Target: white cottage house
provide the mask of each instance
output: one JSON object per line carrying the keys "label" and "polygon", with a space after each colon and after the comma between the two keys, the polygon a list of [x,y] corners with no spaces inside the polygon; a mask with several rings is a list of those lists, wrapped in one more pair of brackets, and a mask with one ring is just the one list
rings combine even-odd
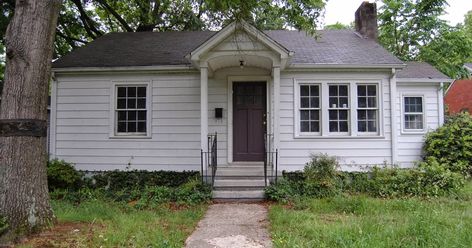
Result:
{"label": "white cottage house", "polygon": [[[376,43],[377,29],[375,4],[363,3],[356,13],[356,30],[326,30],[317,32],[318,38],[300,31],[261,31],[245,22],[235,22],[218,31],[177,32],[113,33],[104,36],[54,62],[52,87],[50,149],[51,157],[73,162],[78,169],[91,171],[136,169],[142,170],[203,170],[208,174],[217,162],[219,174],[229,177],[227,181],[216,182],[223,186],[263,186],[264,182],[252,180],[248,176],[261,174],[265,165],[270,176],[276,171],[302,169],[312,153],[325,153],[337,156],[344,170],[361,170],[365,167],[387,163],[410,168],[421,156],[422,143],[425,133],[443,124],[443,97],[442,84],[451,80],[426,63],[404,63]],[[247,176],[236,183],[235,176]]]}

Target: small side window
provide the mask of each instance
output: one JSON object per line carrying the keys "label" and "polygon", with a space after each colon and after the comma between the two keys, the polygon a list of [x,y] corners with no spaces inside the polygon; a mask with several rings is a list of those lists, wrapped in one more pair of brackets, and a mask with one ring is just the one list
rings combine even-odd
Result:
{"label": "small side window", "polygon": [[424,131],[424,115],[423,96],[405,96],[403,99],[403,112],[404,118],[403,123],[403,127],[405,131]]}

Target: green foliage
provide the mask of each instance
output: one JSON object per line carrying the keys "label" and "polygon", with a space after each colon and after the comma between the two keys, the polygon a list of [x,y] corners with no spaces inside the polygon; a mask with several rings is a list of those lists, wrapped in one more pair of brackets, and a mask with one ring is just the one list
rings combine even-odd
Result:
{"label": "green foliage", "polygon": [[176,207],[172,206],[163,206],[153,209],[137,209],[121,202],[115,202],[104,199],[92,199],[77,204],[62,200],[52,200],[51,203],[60,226],[62,222],[67,226],[76,225],[80,232],[64,232],[64,235],[50,236],[43,237],[42,242],[37,242],[33,245],[39,244],[42,247],[167,247],[184,247],[186,238],[189,236],[205,213],[207,208],[206,204]]}
{"label": "green foliage", "polygon": [[457,196],[464,187],[465,177],[459,173],[450,170],[435,159],[431,158],[419,164],[419,167],[407,169],[395,168],[375,167],[369,172],[340,172],[336,170],[338,166],[336,158],[321,154],[317,156],[313,156],[311,161],[307,163],[303,172],[294,172],[284,173],[284,178],[277,183],[267,187],[265,192],[267,197],[272,200],[284,203],[295,202],[304,197],[315,198],[323,198],[337,196],[341,192],[353,194],[367,194],[371,196],[384,198],[387,197],[410,197],[415,196],[428,198],[452,195]]}
{"label": "green foliage", "polygon": [[265,194],[267,198],[267,199],[279,202],[286,204],[292,201],[292,200],[300,195],[301,191],[298,186],[302,186],[298,182],[285,179],[282,178],[282,179],[277,182],[272,184],[265,188]]}
{"label": "green foliage", "polygon": [[75,170],[74,166],[70,163],[63,161],[65,160],[59,160],[55,159],[48,162],[47,168],[48,184],[49,190],[52,191],[58,189],[62,189],[75,190],[81,187],[83,174]]}
{"label": "green foliage", "polygon": [[[429,247],[470,247],[472,240],[470,233],[472,229],[472,202],[470,197],[465,200],[450,198],[435,198],[431,199],[411,198],[382,199],[362,195],[350,195],[346,194],[338,197],[317,199],[307,199],[290,208],[280,204],[271,205],[269,209],[270,231],[273,239],[274,247],[361,247],[372,248]],[[468,182],[468,188],[472,188],[472,182]]]}
{"label": "green foliage", "polygon": [[339,191],[339,186],[337,178],[338,172],[337,170],[339,166],[336,157],[330,156],[326,154],[311,154],[311,160],[305,165],[303,173],[304,175],[304,195],[316,197],[324,197],[336,195]]}
{"label": "green foliage", "polygon": [[464,78],[468,77],[468,73],[463,66],[464,64],[472,59],[472,34],[467,32],[464,28],[444,28],[438,36],[433,40],[420,48],[418,59],[428,62],[445,74],[452,78]]}
{"label": "green foliage", "polygon": [[329,156],[326,154],[313,154],[310,161],[305,166],[303,173],[296,172],[284,173],[285,179],[280,180],[275,184],[271,185],[264,190],[268,199],[287,203],[295,199],[300,196],[319,197],[326,197],[333,196],[339,193],[340,187],[337,169],[339,165],[335,157]]}
{"label": "green foliage", "polygon": [[142,189],[149,186],[159,186],[176,187],[181,185],[198,176],[200,172],[194,171],[185,171],[181,172],[171,171],[153,171],[135,170],[133,171],[111,171],[95,174],[92,178],[93,183],[92,187],[99,188],[105,188],[112,191],[117,191],[123,189]]}
{"label": "green foliage", "polygon": [[0,237],[6,230],[7,232],[8,227],[9,227],[6,217],[4,217],[0,215]]}
{"label": "green foliage", "polygon": [[439,32],[440,28],[444,25],[444,22],[438,18],[444,13],[447,0],[430,0],[426,1],[414,0],[382,0],[383,4],[379,11],[379,41],[384,47],[402,60],[414,60],[419,52],[419,48],[424,44],[429,44]]}
{"label": "green foliage", "polygon": [[[451,117],[446,120],[445,124],[434,131],[427,134],[423,148],[425,157],[432,162],[436,161],[447,169],[470,176],[472,175],[472,117],[467,113],[462,113]],[[425,163],[422,167],[427,167]],[[428,158],[430,157],[434,158],[434,160]]]}
{"label": "green foliage", "polygon": [[327,30],[340,30],[349,29],[353,29],[353,23],[349,24],[351,25],[346,25],[342,23],[338,22],[337,22],[334,24],[325,25],[324,29]]}
{"label": "green foliage", "polygon": [[445,196],[457,193],[464,187],[464,177],[460,174],[449,171],[439,164],[430,162],[432,164],[429,164],[423,168],[405,169],[391,168],[375,168],[373,169],[367,193],[373,196],[382,197],[399,197],[410,196],[433,197]]}

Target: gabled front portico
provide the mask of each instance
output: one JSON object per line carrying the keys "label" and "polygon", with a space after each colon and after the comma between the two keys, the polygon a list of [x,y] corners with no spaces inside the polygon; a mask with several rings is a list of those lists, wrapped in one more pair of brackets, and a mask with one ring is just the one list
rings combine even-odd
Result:
{"label": "gabled front portico", "polygon": [[[212,111],[208,104],[209,100],[209,82],[218,72],[226,78],[227,88],[227,107],[226,111],[227,119],[226,162],[231,163],[235,161],[262,161],[257,154],[250,154],[252,149],[257,150],[259,145],[264,146],[264,135],[262,142],[257,138],[265,133],[273,135],[270,150],[277,150],[279,137],[278,124],[280,89],[280,73],[289,63],[292,53],[265,34],[245,22],[241,21],[232,23],[214,35],[187,56],[194,66],[200,70],[200,83],[201,148],[204,152],[209,150],[207,138],[209,131],[209,121],[214,117],[209,115]],[[249,153],[245,155],[240,152],[246,148]],[[260,121],[255,119],[262,117]]]}

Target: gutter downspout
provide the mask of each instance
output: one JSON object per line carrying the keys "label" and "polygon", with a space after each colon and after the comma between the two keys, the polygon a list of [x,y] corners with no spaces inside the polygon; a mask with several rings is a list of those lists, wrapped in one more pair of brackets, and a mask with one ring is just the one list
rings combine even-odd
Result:
{"label": "gutter downspout", "polygon": [[390,79],[390,96],[391,118],[391,150],[392,158],[391,162],[394,166],[397,162],[397,130],[398,132],[396,121],[396,101],[397,97],[396,78],[396,69],[392,67],[392,75]]}

